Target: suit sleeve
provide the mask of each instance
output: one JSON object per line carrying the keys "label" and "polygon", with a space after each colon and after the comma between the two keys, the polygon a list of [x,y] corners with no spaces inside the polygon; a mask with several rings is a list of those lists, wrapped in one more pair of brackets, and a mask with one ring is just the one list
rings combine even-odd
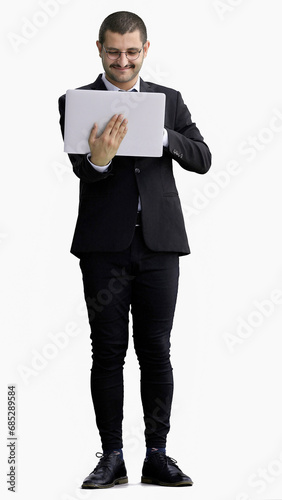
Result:
{"label": "suit sleeve", "polygon": [[[200,174],[205,174],[209,169],[211,165],[211,153],[200,132],[195,123],[192,122],[190,113],[182,98],[181,94],[177,91],[177,99],[176,108],[174,103],[174,124],[173,128],[167,128],[168,131],[169,145],[166,150],[174,160],[178,162],[182,168]],[[172,109],[169,113],[173,113]]]}
{"label": "suit sleeve", "polygon": [[[97,171],[89,162],[87,158],[87,154],[68,154],[70,160],[72,164],[75,175],[80,178],[83,182],[90,183],[100,181],[112,175],[112,168],[111,164],[106,172],[102,173]],[[60,125],[63,138],[64,138],[64,132],[65,110],[65,94],[59,98]]]}

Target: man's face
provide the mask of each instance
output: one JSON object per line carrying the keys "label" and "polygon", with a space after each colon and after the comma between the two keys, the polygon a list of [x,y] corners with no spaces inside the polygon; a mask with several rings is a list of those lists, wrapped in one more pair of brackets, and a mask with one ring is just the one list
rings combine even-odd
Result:
{"label": "man's face", "polygon": [[[144,60],[147,54],[150,44],[148,41],[143,46],[139,30],[122,35],[118,33],[114,33],[108,30],[105,35],[105,41],[103,47],[98,41],[96,42],[105,72],[108,80],[115,85],[123,90],[127,90],[133,86],[136,82]],[[120,57],[116,60],[110,60],[105,50],[124,52],[130,50],[138,50],[142,49],[137,59],[132,61],[128,60],[125,53],[120,54]]]}

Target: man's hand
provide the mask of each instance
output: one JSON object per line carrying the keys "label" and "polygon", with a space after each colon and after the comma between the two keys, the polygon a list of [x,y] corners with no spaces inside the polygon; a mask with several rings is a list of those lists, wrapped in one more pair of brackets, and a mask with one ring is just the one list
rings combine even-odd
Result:
{"label": "man's hand", "polygon": [[128,120],[124,119],[123,115],[114,115],[107,125],[103,133],[97,138],[98,125],[95,123],[91,131],[89,138],[89,143],[91,154],[91,162],[98,166],[104,166],[108,164],[116,154],[122,141],[127,133],[127,126]]}

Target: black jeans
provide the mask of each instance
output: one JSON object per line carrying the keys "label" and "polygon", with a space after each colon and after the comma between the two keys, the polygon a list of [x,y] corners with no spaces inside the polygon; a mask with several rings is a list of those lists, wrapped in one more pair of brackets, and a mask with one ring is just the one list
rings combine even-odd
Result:
{"label": "black jeans", "polygon": [[101,438],[103,449],[122,448],[123,392],[123,367],[128,344],[128,328],[130,307],[132,315],[134,346],[140,367],[141,375],[141,394],[145,426],[145,438],[147,447],[165,447],[169,425],[173,390],[173,378],[170,360],[170,333],[172,327],[178,288],[179,266],[179,256],[174,253],[152,252],[145,245],[141,228],[137,226],[131,247],[122,252],[98,252],[86,254],[80,259],[80,266],[82,271],[85,297],[91,330],[92,351],[91,390],[97,425]]}

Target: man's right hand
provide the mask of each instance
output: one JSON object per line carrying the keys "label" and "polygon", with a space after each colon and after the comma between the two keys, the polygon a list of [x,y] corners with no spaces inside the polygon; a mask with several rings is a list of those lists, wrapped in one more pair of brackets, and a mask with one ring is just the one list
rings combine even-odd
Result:
{"label": "man's right hand", "polygon": [[127,133],[127,126],[128,120],[124,119],[123,115],[114,115],[107,125],[105,129],[101,135],[97,137],[98,126],[96,122],[91,131],[88,142],[90,147],[91,155],[91,162],[98,166],[104,166],[108,164],[116,154],[122,141]]}

